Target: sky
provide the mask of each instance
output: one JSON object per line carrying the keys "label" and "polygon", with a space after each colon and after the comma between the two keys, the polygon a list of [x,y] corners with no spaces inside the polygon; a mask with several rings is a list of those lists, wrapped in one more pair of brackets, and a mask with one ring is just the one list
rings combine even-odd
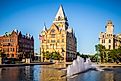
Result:
{"label": "sky", "polygon": [[45,23],[47,28],[50,28],[58,10],[60,5],[64,6],[63,7],[68,20],[69,26],[69,27],[73,28],[77,38],[77,51],[84,54],[94,54],[95,52],[95,45],[99,43],[98,37],[100,32],[105,32],[105,26],[108,20],[112,20],[112,21],[114,25],[114,33],[116,34],[121,33],[121,0],[0,0],[0,35],[2,35],[6,32],[10,32],[15,29],[19,29],[17,30],[22,31],[22,35],[23,34],[29,33],[34,36],[34,42],[35,52],[39,52],[40,45],[40,41],[38,37],[39,34],[42,30],[44,26],[44,22]]}

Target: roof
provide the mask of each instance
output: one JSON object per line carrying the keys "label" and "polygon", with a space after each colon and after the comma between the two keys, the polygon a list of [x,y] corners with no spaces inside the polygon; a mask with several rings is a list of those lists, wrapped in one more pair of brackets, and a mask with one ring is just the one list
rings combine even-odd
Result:
{"label": "roof", "polygon": [[61,4],[55,18],[56,19],[59,17],[66,18],[64,10],[62,5]]}

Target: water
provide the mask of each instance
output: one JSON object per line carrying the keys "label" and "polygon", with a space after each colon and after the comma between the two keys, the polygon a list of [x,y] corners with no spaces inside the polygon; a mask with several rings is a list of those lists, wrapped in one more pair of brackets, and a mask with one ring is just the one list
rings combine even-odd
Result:
{"label": "water", "polygon": [[73,78],[69,78],[68,81],[121,81],[121,67],[116,67],[111,70],[97,71],[91,70],[85,73],[80,74],[77,76]]}
{"label": "water", "polygon": [[40,68],[41,70],[40,65],[36,65],[34,66],[27,66],[13,67],[6,67],[0,68],[0,81],[40,81]]}
{"label": "water", "polygon": [[97,71],[91,70],[84,73],[82,73],[78,75],[76,75],[72,77],[68,78],[65,76],[64,76],[66,72],[64,71],[66,70],[57,69],[60,68],[66,67],[66,65],[42,65],[44,66],[40,65],[35,65],[33,66],[28,66],[12,67],[8,67],[0,68],[0,81],[121,81],[121,67],[108,67],[110,68],[103,70],[105,71]]}

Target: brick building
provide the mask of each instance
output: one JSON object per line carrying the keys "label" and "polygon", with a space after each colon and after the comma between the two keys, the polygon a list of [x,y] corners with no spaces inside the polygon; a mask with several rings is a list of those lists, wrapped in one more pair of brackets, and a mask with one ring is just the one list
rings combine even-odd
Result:
{"label": "brick building", "polygon": [[18,30],[14,29],[16,30],[14,30],[11,32],[9,34],[7,31],[4,35],[0,36],[0,51],[3,52],[4,55],[8,58],[13,58],[20,59],[21,58],[22,59],[26,57],[26,58],[33,57],[34,53],[34,40],[33,36],[30,36],[30,34],[22,35],[21,30],[19,33]]}

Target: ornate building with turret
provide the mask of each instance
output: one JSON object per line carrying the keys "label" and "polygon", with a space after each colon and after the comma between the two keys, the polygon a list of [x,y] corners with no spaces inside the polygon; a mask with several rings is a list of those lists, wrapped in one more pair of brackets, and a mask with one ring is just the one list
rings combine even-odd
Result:
{"label": "ornate building with turret", "polygon": [[63,58],[63,62],[71,61],[75,59],[76,58],[77,46],[77,40],[75,36],[75,34],[73,30],[73,28],[69,28],[69,26],[67,18],[63,9],[62,4],[59,8],[59,9],[52,24],[50,28],[47,29],[45,25],[44,28],[41,33],[40,35],[41,43],[40,49],[41,51],[41,61],[43,61],[46,59],[43,57],[43,53],[48,51],[48,52],[52,53],[50,52],[55,52],[55,51],[59,53]]}
{"label": "ornate building with turret", "polygon": [[121,47],[121,34],[116,34],[118,35],[114,34],[114,26],[111,20],[109,20],[106,25],[105,28],[106,28],[106,32],[101,32],[99,36],[99,43],[103,45],[104,47],[105,45],[105,48],[110,50],[115,49],[117,49],[120,45]]}

